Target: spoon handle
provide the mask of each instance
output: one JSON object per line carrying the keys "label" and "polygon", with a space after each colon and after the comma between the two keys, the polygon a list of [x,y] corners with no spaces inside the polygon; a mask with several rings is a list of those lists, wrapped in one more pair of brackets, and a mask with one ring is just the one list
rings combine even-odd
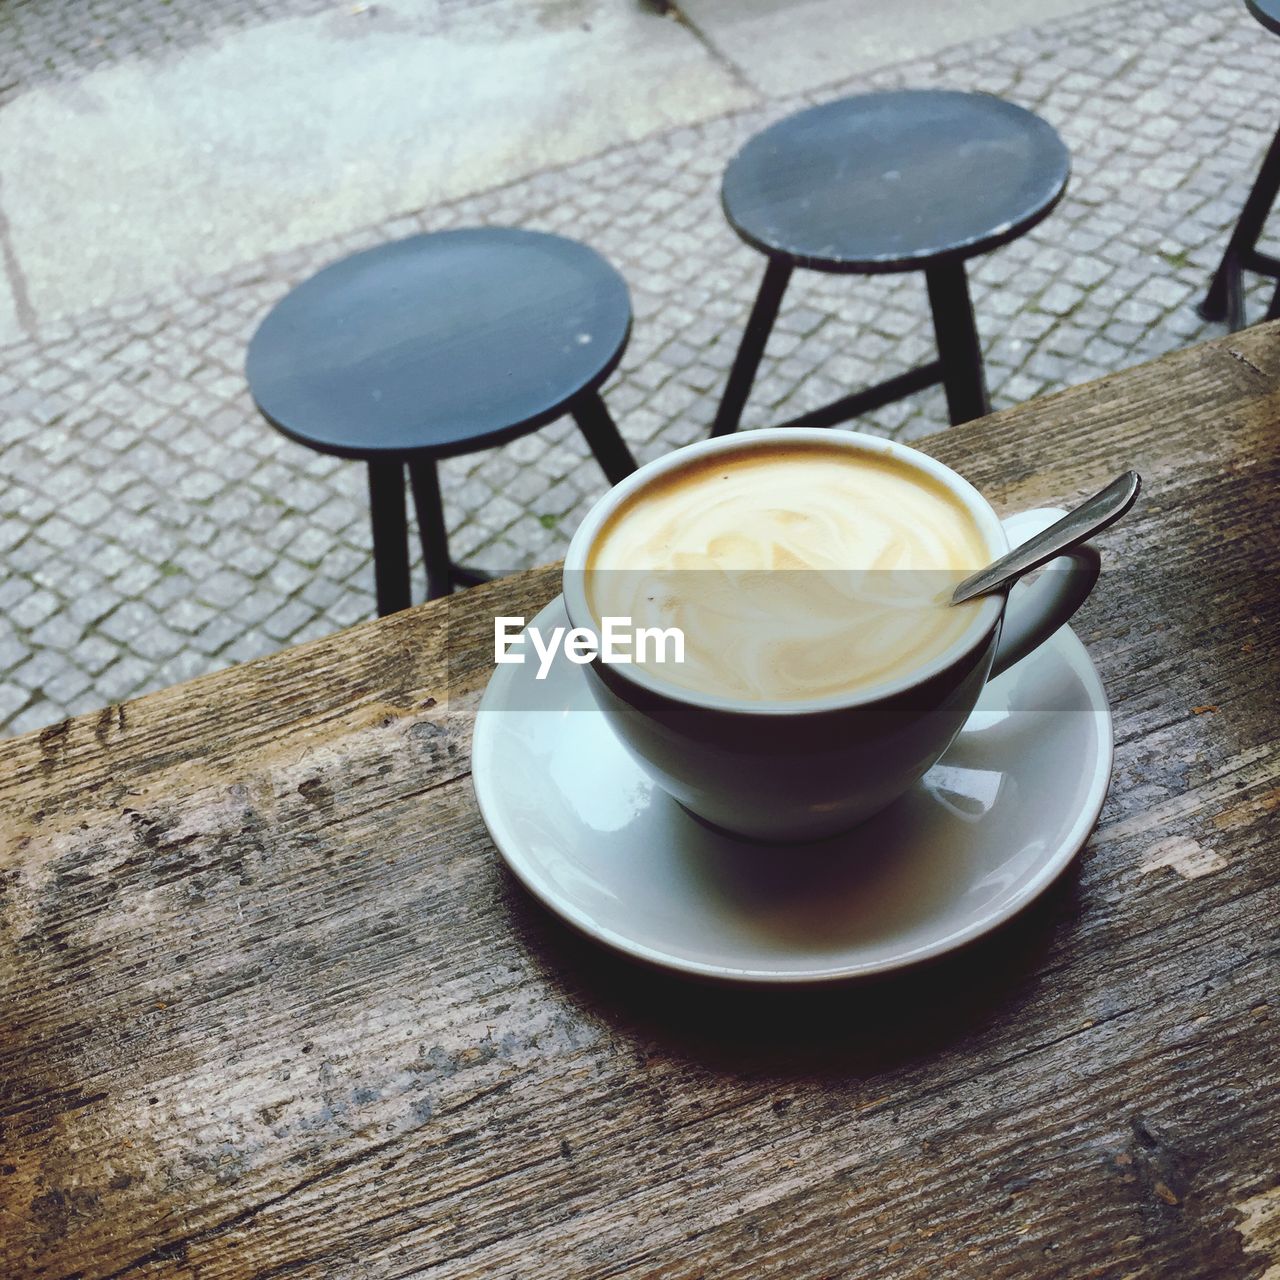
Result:
{"label": "spoon handle", "polygon": [[1051,526],[960,583],[951,597],[951,603],[958,604],[1001,588],[1111,525],[1131,507],[1140,489],[1140,476],[1130,469],[1099,492],[1072,510]]}

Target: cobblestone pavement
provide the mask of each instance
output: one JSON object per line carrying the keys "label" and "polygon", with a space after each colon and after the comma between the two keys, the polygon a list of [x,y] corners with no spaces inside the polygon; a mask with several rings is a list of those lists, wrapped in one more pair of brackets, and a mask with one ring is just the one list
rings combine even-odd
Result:
{"label": "cobblestone pavement", "polygon": [[[288,287],[334,257],[397,235],[476,223],[518,223],[587,240],[618,265],[632,286],[637,321],[628,354],[604,395],[643,461],[706,433],[763,264],[727,230],[718,207],[718,179],[735,148],[764,124],[811,101],[869,88],[932,84],[989,90],[1039,111],[1061,131],[1073,153],[1073,181],[1063,205],[1032,234],[972,265],[973,290],[996,408],[1148,359],[1216,332],[1193,312],[1275,123],[1273,95],[1280,46],[1235,5],[1213,0],[1146,0],[1104,7],[1062,23],[987,40],[625,148],[482,195],[49,326],[0,352],[0,723],[13,734],[335,630],[373,613],[367,498],[362,468],[287,443],[259,421],[244,390],[243,349],[259,318]],[[807,409],[929,356],[932,338],[920,276],[857,278],[796,274],[743,423],[755,427]],[[554,559],[604,480],[567,420],[497,450],[444,464],[446,505],[458,557],[501,570]],[[912,441],[946,425],[942,393],[936,389],[862,419],[856,426]],[[97,6],[91,0],[62,8],[134,16],[166,5]],[[59,9],[51,2],[16,6],[20,16]],[[249,13],[229,0],[208,13]],[[1258,316],[1265,294],[1255,286],[1250,305]]]}
{"label": "cobblestone pavement", "polygon": [[190,0],[133,0],[125,5],[116,0],[8,0],[0,9],[0,104],[35,84],[71,78],[86,71],[134,57],[160,57],[174,54],[223,30],[247,27],[271,19],[321,12],[336,7],[332,0]]}
{"label": "cobblestone pavement", "polygon": [[[128,0],[4,0],[0,7],[0,105],[36,84],[71,79],[92,69],[140,57],[151,59],[171,57],[227,31],[243,30],[269,22],[328,13],[337,18],[376,16],[377,0]],[[464,36],[468,27],[489,42],[516,34],[515,28],[544,29],[581,20],[577,0],[542,0],[519,11],[501,10],[495,0],[437,0],[432,10],[411,23],[415,35],[428,35],[447,30]]]}

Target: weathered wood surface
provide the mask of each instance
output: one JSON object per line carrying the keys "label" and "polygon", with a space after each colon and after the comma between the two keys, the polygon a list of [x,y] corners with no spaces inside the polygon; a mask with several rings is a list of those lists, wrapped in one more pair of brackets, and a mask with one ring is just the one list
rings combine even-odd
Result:
{"label": "weathered wood surface", "polygon": [[578,939],[531,903],[501,867],[478,816],[467,772],[471,709],[488,673],[493,613],[529,613],[556,591],[555,571],[528,574],[0,746],[0,1276],[93,1278],[690,1277],[1255,1277],[1280,1275],[1280,1053],[1276,1001],[1280,799],[1278,730],[1280,327],[1246,332],[935,437],[927,445],[1008,509],[1077,498],[1129,465],[1147,479],[1140,506],[1105,538],[1110,570],[1078,621],[1116,708],[1117,762],[1108,806],[1076,868],[1031,912],[971,952],[893,981],[800,994],[741,992],[686,983],[631,966]]}

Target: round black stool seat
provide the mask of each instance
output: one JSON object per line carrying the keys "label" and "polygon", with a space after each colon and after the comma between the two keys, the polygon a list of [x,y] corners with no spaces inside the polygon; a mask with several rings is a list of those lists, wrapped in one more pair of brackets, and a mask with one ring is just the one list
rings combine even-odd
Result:
{"label": "round black stool seat", "polygon": [[616,270],[592,248],[559,236],[508,228],[476,228],[419,235],[355,254],[322,270],[288,294],[267,316],[248,346],[247,373],[255,403],[266,418],[283,432],[320,451],[364,459],[427,452],[438,457],[490,446],[556,419],[582,392],[598,387],[619,363],[632,319],[627,286]]}
{"label": "round black stool seat", "polygon": [[714,424],[713,435],[735,430],[792,270],[798,267],[829,273],[925,272],[940,357],[784,425],[830,426],[942,381],[953,424],[989,411],[980,350],[963,265],[966,259],[1013,241],[1043,220],[1063,196],[1070,169],[1069,153],[1054,128],[1031,112],[987,94],[937,90],[901,90],[860,95],[820,105],[785,118],[749,140],[727,166],[721,198],[727,219],[742,239],[768,256],[768,267]]}
{"label": "round black stool seat", "polygon": [[905,90],[862,95],[824,104],[786,118],[752,138],[731,162],[723,178],[723,205],[731,225],[753,247],[812,269],[866,273],[914,270],[949,257],[969,257],[1011,241],[1045,217],[1064,192],[1069,170],[1069,152],[1051,126],[1027,110],[987,94],[934,90]]}
{"label": "round black stool seat", "polygon": [[448,553],[435,459],[499,444],[572,413],[612,483],[636,466],[597,392],[620,361],[630,334],[631,310],[627,286],[617,271],[593,249],[560,236],[510,228],[473,228],[414,236],[360,252],[327,267],[291,291],[264,319],[248,346],[246,372],[254,402],[267,420],[289,437],[319,451],[369,463],[379,612],[388,613],[409,603],[403,467],[409,467],[426,563],[429,597],[444,594],[457,582],[475,581],[478,573],[451,565]]}
{"label": "round black stool seat", "polygon": [[1246,0],[1246,6],[1254,18],[1261,24],[1274,33],[1280,34],[1280,0]]}

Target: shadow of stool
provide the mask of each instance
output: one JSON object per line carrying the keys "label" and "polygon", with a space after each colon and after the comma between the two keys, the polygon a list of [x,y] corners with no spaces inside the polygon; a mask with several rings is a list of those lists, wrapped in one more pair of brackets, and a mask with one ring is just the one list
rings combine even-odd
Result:
{"label": "shadow of stool", "polygon": [[[1266,314],[1266,320],[1280,318],[1280,259],[1257,250],[1257,243],[1280,190],[1280,133],[1278,129],[1268,149],[1257,177],[1244,205],[1207,294],[1197,310],[1203,319],[1214,321],[1226,320],[1232,332],[1246,327],[1242,273],[1246,269],[1277,280],[1277,286]],[[1280,34],[1280,0],[1246,0],[1246,6],[1257,21],[1273,33]]]}
{"label": "shadow of stool", "polygon": [[410,590],[404,474],[408,469],[426,569],[428,599],[489,576],[453,563],[450,557],[436,461],[502,444],[568,414],[573,416],[611,484],[627,476],[636,464],[599,395],[599,388],[621,360],[632,327],[629,294],[622,276],[594,250],[561,236],[510,228],[474,228],[415,236],[352,255],[320,271],[286,295],[265,318],[249,343],[246,368],[251,394],[264,418],[288,437],[319,451],[368,464],[378,611],[382,616],[410,605]]}
{"label": "shadow of stool", "polygon": [[831,102],[787,117],[749,140],[725,169],[721,201],[728,221],[743,240],[766,255],[769,261],[713,426],[713,436],[736,430],[791,273],[797,267],[831,273],[864,275],[924,271],[939,358],[780,425],[831,426],[942,382],[953,425],[989,412],[982,358],[964,267],[965,260],[1013,241],[1041,222],[1063,196],[1069,172],[1069,153],[1054,128],[1031,112],[990,95],[939,90],[904,90],[861,95]]}

